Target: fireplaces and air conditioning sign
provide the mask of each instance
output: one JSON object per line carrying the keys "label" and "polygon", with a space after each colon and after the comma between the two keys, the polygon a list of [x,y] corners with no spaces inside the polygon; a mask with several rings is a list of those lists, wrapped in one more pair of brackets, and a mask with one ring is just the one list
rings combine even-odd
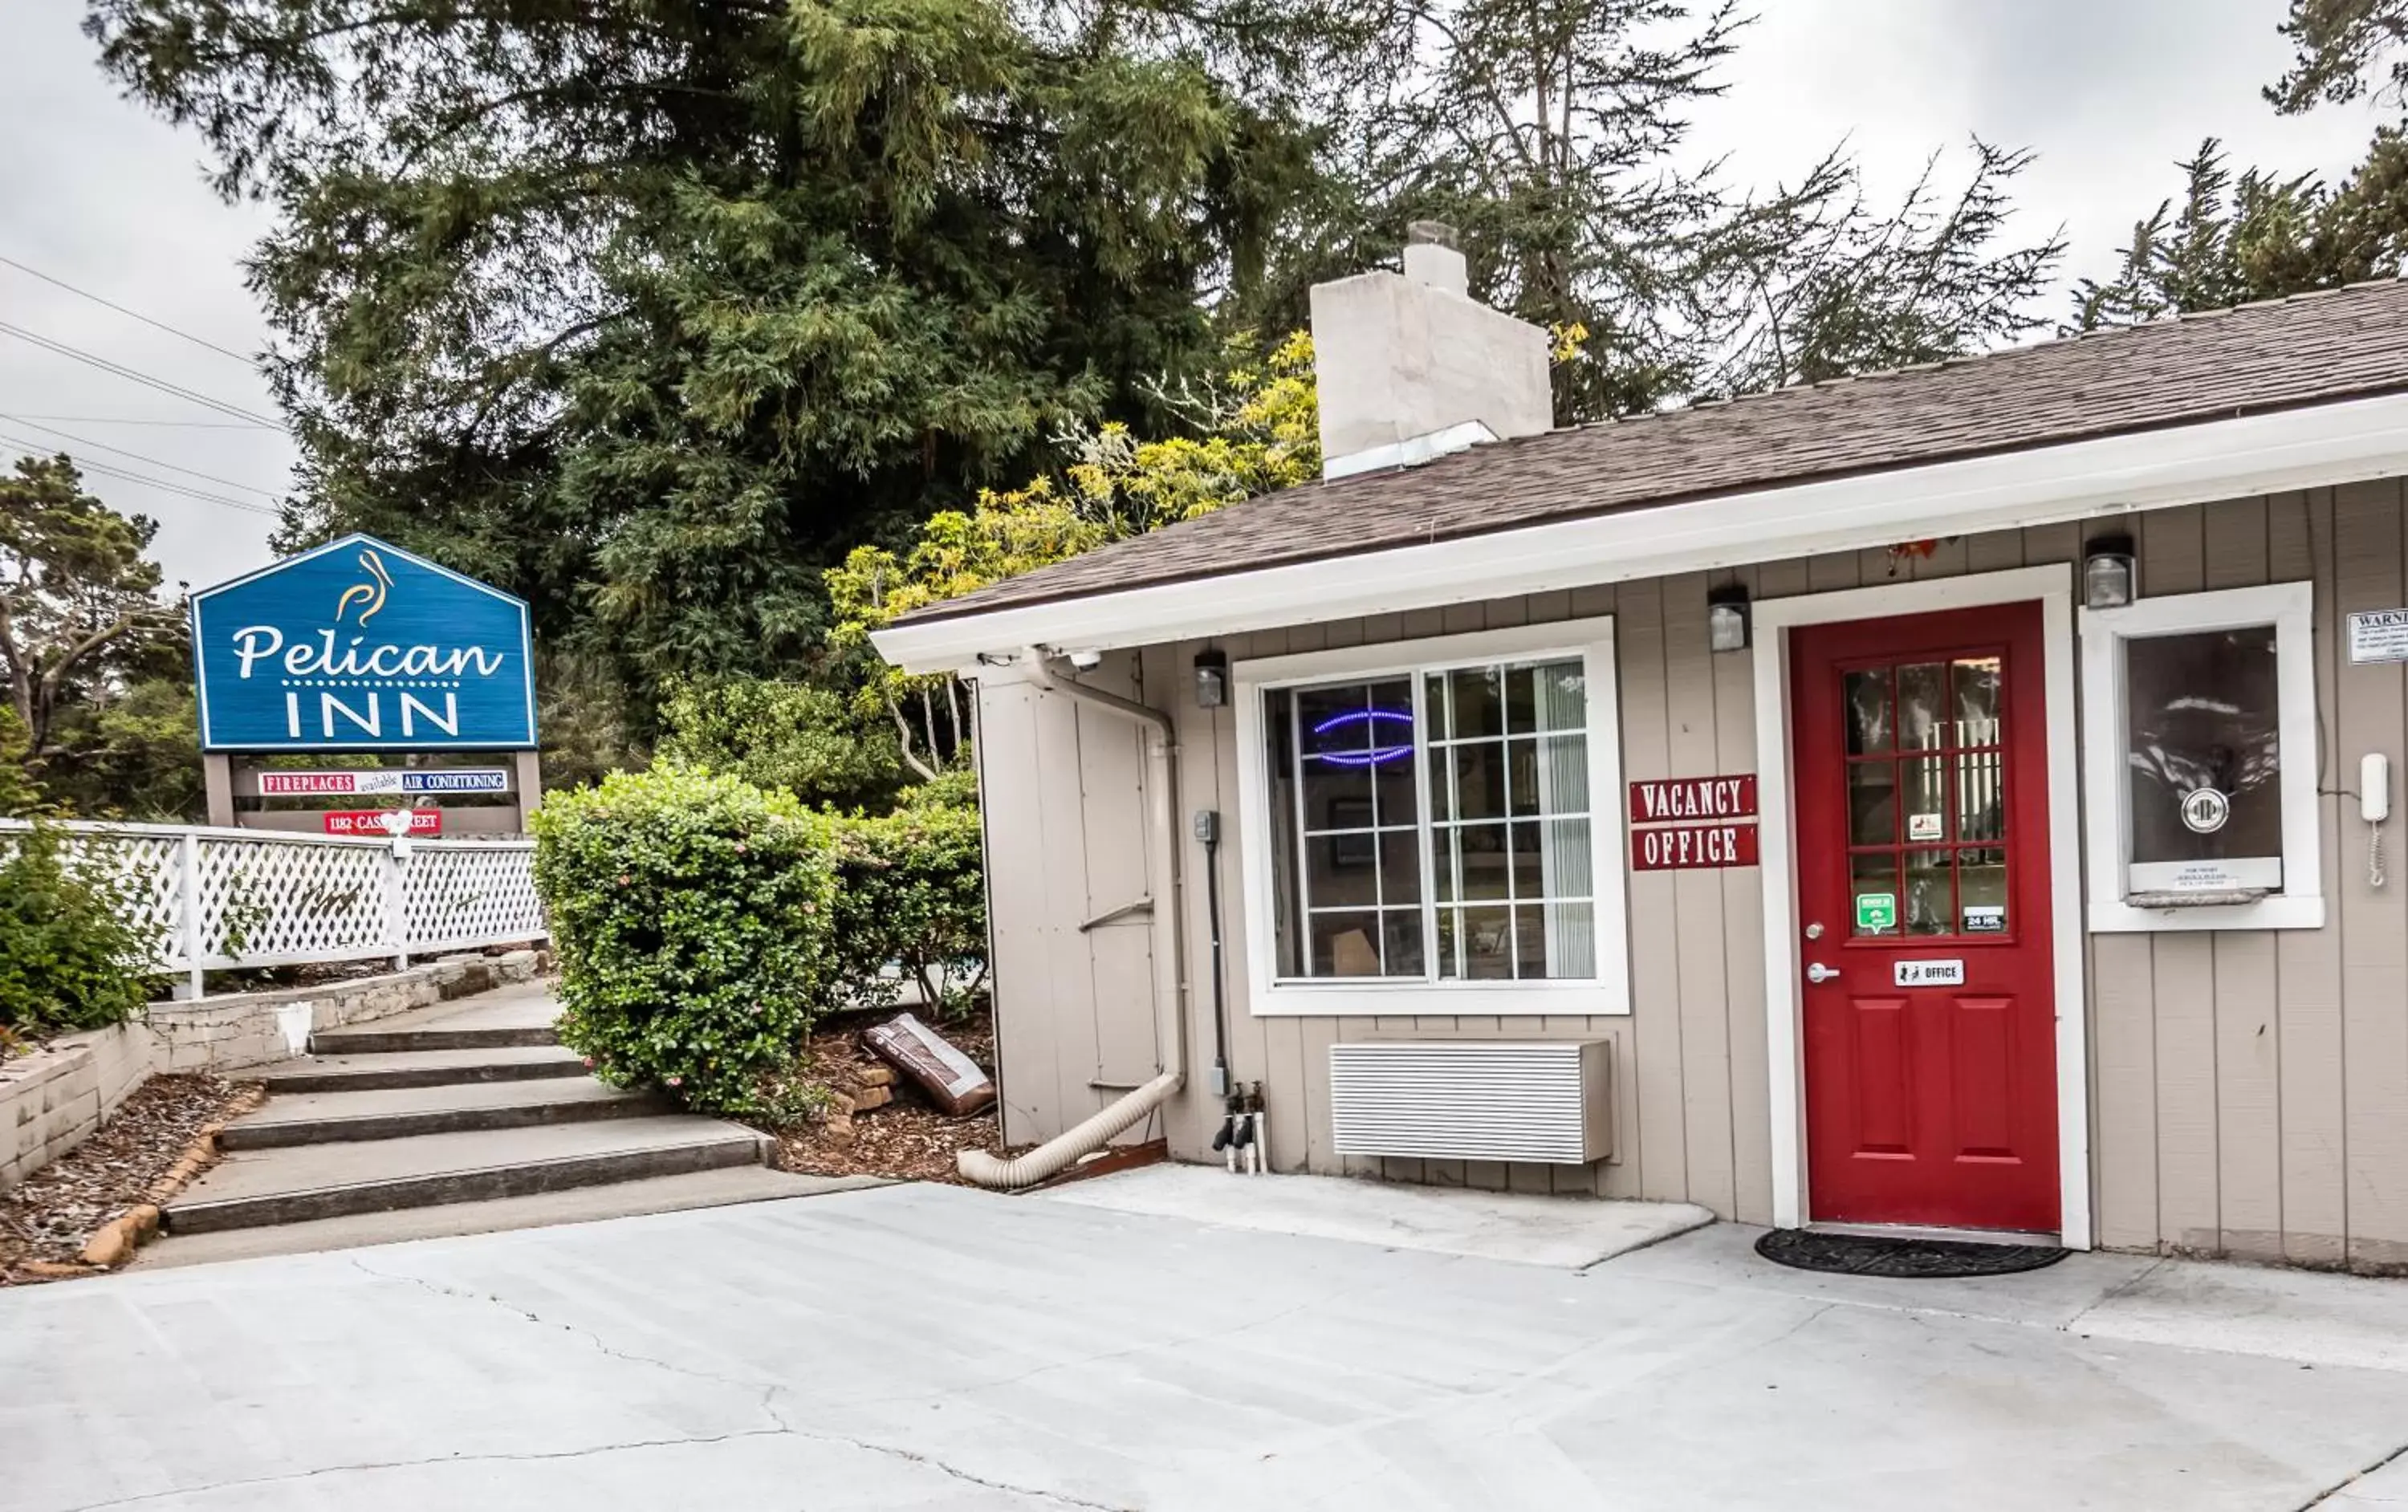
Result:
{"label": "fireplaces and air conditioning sign", "polygon": [[523,601],[370,536],[353,535],[193,595],[191,607],[202,746],[210,750],[518,749],[537,745],[528,611]]}

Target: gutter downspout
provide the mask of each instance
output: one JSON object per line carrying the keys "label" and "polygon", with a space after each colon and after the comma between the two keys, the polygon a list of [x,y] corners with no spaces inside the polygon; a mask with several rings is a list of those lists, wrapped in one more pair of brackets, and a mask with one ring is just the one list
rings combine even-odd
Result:
{"label": "gutter downspout", "polygon": [[1036,687],[1140,722],[1149,731],[1149,796],[1154,843],[1150,888],[1154,1021],[1165,1048],[1158,1076],[1050,1141],[1008,1161],[982,1149],[962,1150],[957,1156],[957,1170],[966,1179],[983,1187],[1011,1191],[1032,1186],[1064,1171],[1160,1107],[1182,1089],[1188,1027],[1177,905],[1179,836],[1175,786],[1176,733],[1168,713],[1057,676],[1043,648],[1030,648],[1023,653]]}

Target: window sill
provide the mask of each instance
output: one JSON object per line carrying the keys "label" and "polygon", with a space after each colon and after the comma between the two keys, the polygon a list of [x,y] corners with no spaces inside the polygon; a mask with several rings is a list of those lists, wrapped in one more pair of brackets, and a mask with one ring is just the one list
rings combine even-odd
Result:
{"label": "window sill", "polygon": [[1347,1017],[1460,1017],[1626,1016],[1631,1011],[1627,991],[1618,981],[1598,980],[1550,982],[1369,985],[1282,983],[1256,987],[1249,1008],[1254,1018]]}
{"label": "window sill", "polygon": [[2091,934],[2318,929],[2326,923],[2326,901],[2319,895],[2282,895],[2264,898],[2257,902],[2226,906],[2138,908],[2119,901],[2091,903],[2088,909],[2088,927]]}

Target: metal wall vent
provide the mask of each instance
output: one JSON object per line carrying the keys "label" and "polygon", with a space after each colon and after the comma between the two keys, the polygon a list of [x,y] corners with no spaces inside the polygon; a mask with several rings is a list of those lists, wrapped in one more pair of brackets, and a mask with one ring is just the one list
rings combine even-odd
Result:
{"label": "metal wall vent", "polygon": [[1334,1148],[1343,1154],[1580,1164],[1609,1158],[1613,1151],[1609,1040],[1499,1041],[1454,1039],[1343,1042],[1329,1047]]}

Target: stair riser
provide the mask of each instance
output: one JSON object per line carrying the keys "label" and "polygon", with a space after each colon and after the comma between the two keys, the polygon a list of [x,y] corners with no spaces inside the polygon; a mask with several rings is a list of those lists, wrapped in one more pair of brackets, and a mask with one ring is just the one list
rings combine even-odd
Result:
{"label": "stair riser", "polygon": [[480,1065],[383,1068],[370,1071],[293,1072],[262,1078],[271,1093],[390,1090],[473,1083],[542,1079],[586,1076],[588,1070],[577,1060],[512,1062]]}
{"label": "stair riser", "polygon": [[328,1055],[552,1046],[557,1043],[556,1034],[551,1026],[508,1028],[392,1031],[339,1031],[311,1037],[311,1053]]}
{"label": "stair riser", "polygon": [[231,1151],[373,1140],[456,1132],[505,1130],[669,1113],[676,1110],[666,1102],[647,1098],[626,1098],[489,1107],[438,1109],[375,1116],[229,1125],[217,1135],[220,1146]]}
{"label": "stair riser", "polygon": [[315,1191],[168,1206],[162,1219],[171,1233],[187,1234],[509,1197],[762,1163],[764,1143],[756,1139],[723,1139],[685,1146],[599,1154],[493,1169],[405,1177]]}

